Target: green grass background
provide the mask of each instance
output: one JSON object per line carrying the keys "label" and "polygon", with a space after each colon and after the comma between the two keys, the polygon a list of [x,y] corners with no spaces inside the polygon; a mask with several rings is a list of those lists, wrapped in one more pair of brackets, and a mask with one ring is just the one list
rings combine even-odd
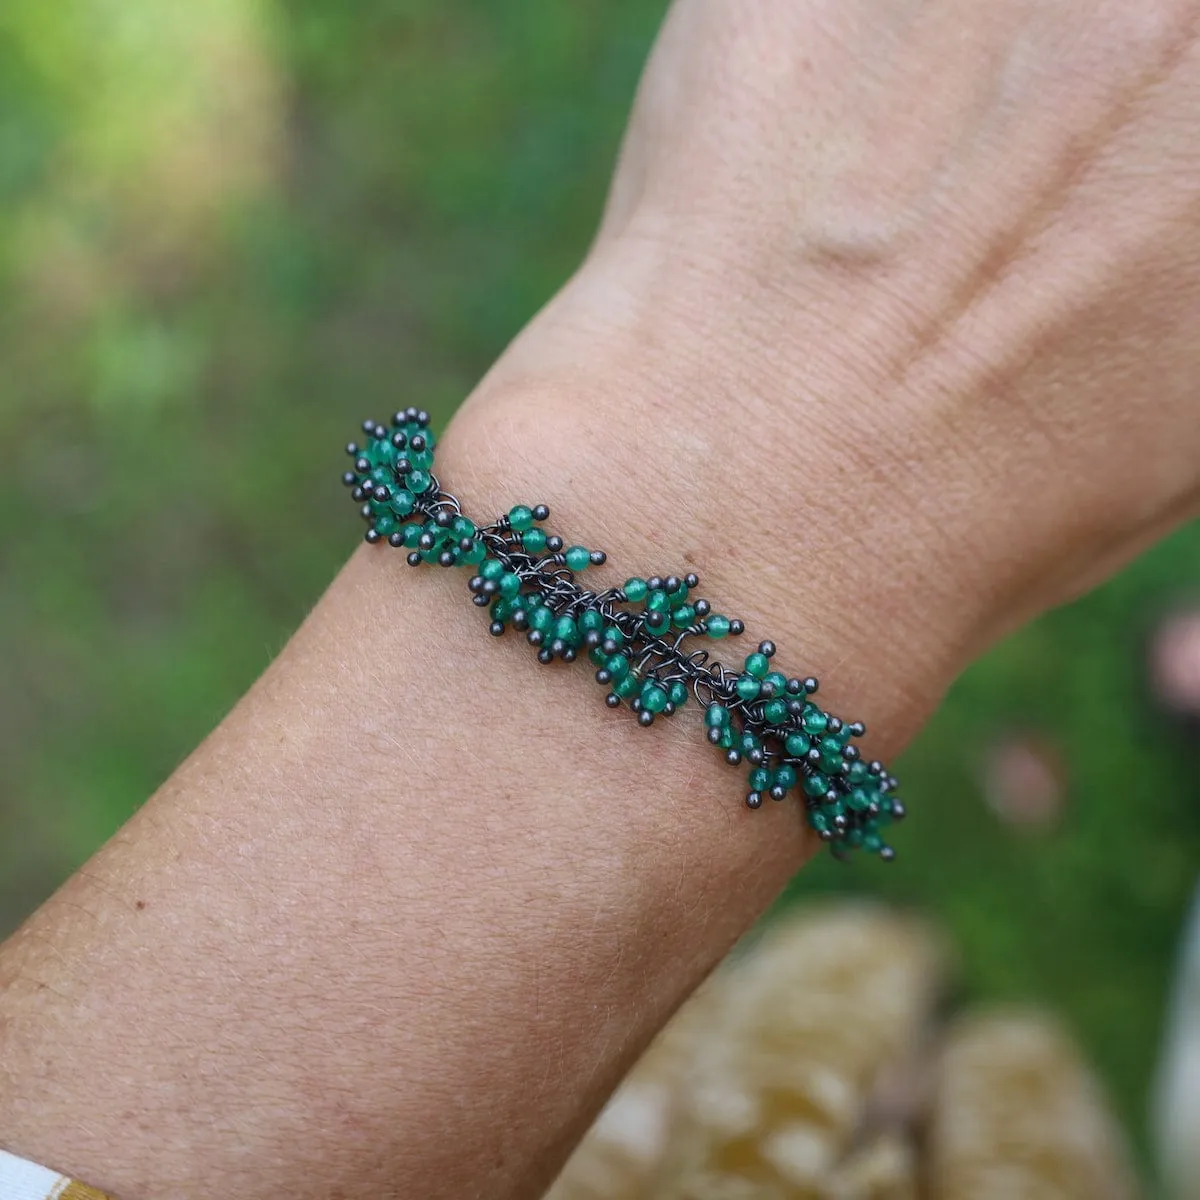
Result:
{"label": "green grass background", "polygon": [[[338,449],[363,415],[421,402],[442,418],[577,262],[595,223],[632,89],[664,5],[623,0],[537,1],[229,0],[182,8],[165,0],[10,0],[0,17],[0,756],[0,931],[11,927],[127,817],[211,727],[283,643],[359,536],[337,482]],[[836,890],[881,894],[936,914],[959,948],[964,997],[1046,1001],[1072,1022],[1139,1138],[1177,932],[1200,858],[1200,778],[1196,756],[1144,701],[1140,641],[1156,612],[1200,585],[1200,527],[1183,530],[1097,593],[1012,638],[969,672],[900,766],[912,812],[895,866],[818,864],[798,878],[787,899]],[[1053,834],[1031,839],[1004,830],[980,801],[980,757],[999,731],[1029,729],[1059,746],[1069,774],[1069,815]]]}

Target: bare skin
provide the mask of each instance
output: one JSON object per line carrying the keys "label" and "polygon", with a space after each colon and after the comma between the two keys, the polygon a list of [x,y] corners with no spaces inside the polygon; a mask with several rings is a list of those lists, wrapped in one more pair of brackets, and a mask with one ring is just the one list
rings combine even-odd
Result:
{"label": "bare skin", "polygon": [[[1001,632],[1086,588],[1200,507],[1200,428],[1194,390],[1200,363],[1200,57],[1197,3],[1042,0],[678,0],[646,70],[602,230],[576,276],[505,353],[456,418],[438,456],[441,476],[481,516],[523,500],[549,502],[555,529],[609,551],[615,575],[695,568],[707,595],[780,644],[781,663],[820,674],[832,708],[867,720],[871,752],[890,756],[910,738],[955,675]],[[632,1058],[811,852],[795,806],[739,807],[740,782],[701,741],[694,715],[640,731],[606,713],[584,670],[541,670],[520,642],[489,643],[458,582],[366,548],[355,555],[268,673],[142,811],[0,950],[0,1143],[135,1200],[145,1197],[537,1196]]]}

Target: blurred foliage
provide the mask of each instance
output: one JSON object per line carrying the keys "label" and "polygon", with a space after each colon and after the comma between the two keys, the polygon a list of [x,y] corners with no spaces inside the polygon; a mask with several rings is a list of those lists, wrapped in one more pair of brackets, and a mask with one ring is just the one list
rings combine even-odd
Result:
{"label": "blurred foliage", "polygon": [[[188,7],[157,0],[8,0],[0,13],[0,431],[5,467],[0,483],[0,928],[9,928],[134,809],[212,726],[280,646],[349,550],[343,505],[326,453],[364,413],[416,399],[444,417],[510,338],[574,267],[595,224],[630,95],[664,6],[660,1],[368,0],[341,6],[310,0],[222,0]],[[964,986],[973,996],[1047,999],[1074,1021],[1135,1129],[1139,1128],[1177,931],[1200,857],[1200,756],[1154,716],[1141,687],[1140,641],[1155,612],[1200,578],[1200,528],[1188,528],[1096,594],[1011,639],[965,676],[901,767],[915,811],[895,866],[818,864],[798,878],[793,892],[875,891],[936,912],[961,946]],[[980,801],[980,758],[1000,731],[1028,728],[1059,745],[1069,776],[1069,814],[1053,833],[1032,838],[1004,829]]]}

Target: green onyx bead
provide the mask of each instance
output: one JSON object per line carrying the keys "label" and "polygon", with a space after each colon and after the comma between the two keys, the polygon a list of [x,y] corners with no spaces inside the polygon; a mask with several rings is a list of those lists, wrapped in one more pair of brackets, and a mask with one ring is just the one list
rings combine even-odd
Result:
{"label": "green onyx bead", "polygon": [[815,705],[807,704],[801,722],[806,732],[813,735],[818,735],[824,732],[828,724],[828,716]]}
{"label": "green onyx bead", "polygon": [[824,796],[829,789],[830,784],[827,777],[819,773],[815,773],[805,777],[802,786],[806,795],[816,798]]}
{"label": "green onyx bead", "polygon": [[850,783],[856,785],[864,782],[869,778],[870,773],[866,764],[861,761],[851,763],[847,776]]}
{"label": "green onyx bead", "polygon": [[407,517],[414,511],[416,501],[412,493],[405,489],[397,489],[392,495],[389,505],[395,515],[402,517]]}
{"label": "green onyx bead", "polygon": [[479,574],[483,579],[495,581],[499,579],[506,571],[503,563],[496,559],[489,558],[480,564]]}
{"label": "green onyx bead", "polygon": [[774,725],[784,724],[789,717],[787,703],[784,699],[772,699],[763,706],[763,716],[768,723]]}
{"label": "green onyx bead", "polygon": [[539,556],[543,554],[546,548],[547,536],[544,531],[538,528],[526,530],[522,535],[522,544],[526,552],[533,556]]}
{"label": "green onyx bead", "polygon": [[766,655],[756,652],[746,657],[744,666],[747,673],[760,680],[765,677],[769,669],[769,660]]}
{"label": "green onyx bead", "polygon": [[617,626],[609,625],[604,628],[602,636],[604,641],[611,641],[618,647],[624,645],[626,639],[624,634]]}
{"label": "green onyx bead", "polygon": [[474,540],[468,550],[459,550],[457,558],[458,563],[466,565],[473,565],[481,563],[486,555],[486,548],[480,540]]}
{"label": "green onyx bead", "polygon": [[865,833],[860,829],[855,828],[848,831],[845,838],[848,845],[853,848],[862,848]]}
{"label": "green onyx bead", "polygon": [[628,658],[621,654],[614,654],[603,659],[603,666],[607,669],[614,680],[621,680],[629,674],[630,668],[630,663]]}
{"label": "green onyx bead", "polygon": [[786,691],[787,678],[783,673],[776,671],[771,671],[763,679],[764,684],[770,684],[774,690],[775,695],[779,696],[783,696]]}
{"label": "green onyx bead", "polygon": [[430,474],[424,470],[417,469],[409,472],[405,477],[405,483],[408,489],[418,496],[428,490],[432,482]]}
{"label": "green onyx bead", "polygon": [[424,471],[428,471],[432,468],[434,459],[433,454],[429,449],[421,451],[408,451],[406,455],[412,468]]}
{"label": "green onyx bead", "polygon": [[645,580],[637,577],[633,577],[626,580],[623,586],[623,590],[629,602],[640,603],[645,599],[648,593],[648,587]]}
{"label": "green onyx bead", "polygon": [[707,617],[705,622],[707,635],[714,640],[722,639],[730,633],[730,619],[720,614],[714,614]]}
{"label": "green onyx bead", "polygon": [[451,531],[456,540],[460,540],[465,537],[474,538],[478,531],[474,522],[464,516],[460,515],[455,517],[451,526]]}
{"label": "green onyx bead", "polygon": [[409,549],[415,549],[423,532],[422,525],[413,523],[405,525],[403,532],[405,547]]}
{"label": "green onyx bead", "polygon": [[863,835],[862,848],[866,851],[872,853],[878,853],[883,847],[883,842],[878,833],[870,832]]}
{"label": "green onyx bead", "polygon": [[823,754],[827,754],[835,757],[840,762],[842,758],[843,744],[838,736],[826,734],[820,741],[820,748]]}
{"label": "green onyx bead", "polygon": [[588,657],[591,662],[598,667],[603,667],[606,662],[606,657],[602,649],[598,646],[588,650]]}
{"label": "green onyx bead", "polygon": [[687,599],[689,594],[689,589],[685,583],[681,582],[679,587],[667,594],[672,607],[677,607],[684,603]]}
{"label": "green onyx bead", "polygon": [[714,701],[707,706],[705,713],[705,725],[710,728],[724,728],[730,725],[730,715],[729,710],[718,702]]}
{"label": "green onyx bead", "polygon": [[387,513],[383,513],[376,516],[373,523],[377,533],[382,537],[387,537],[397,530],[399,524],[394,517]]}
{"label": "green onyx bead", "polygon": [[523,532],[532,528],[534,523],[533,511],[529,506],[519,505],[510,509],[508,516],[511,527],[518,532]]}
{"label": "green onyx bead", "polygon": [[721,749],[728,750],[733,748],[737,743],[737,736],[731,727],[727,726],[722,729],[720,738],[717,744]]}
{"label": "green onyx bead", "polygon": [[588,609],[583,612],[579,619],[579,627],[582,633],[586,633],[594,630],[598,631],[602,629],[604,622],[604,618],[601,613],[593,609]]}
{"label": "green onyx bead", "polygon": [[805,756],[811,747],[811,740],[806,734],[794,732],[787,735],[784,744],[786,752],[790,757],[801,758]]}
{"label": "green onyx bead", "polygon": [[641,691],[640,697],[643,708],[655,714],[662,712],[665,708],[669,700],[668,692],[657,684],[647,681]]}
{"label": "green onyx bead", "polygon": [[752,732],[747,730],[742,732],[740,739],[740,747],[741,751],[744,755],[748,755],[753,751],[761,748],[761,740]]}
{"label": "green onyx bead", "polygon": [[489,609],[494,620],[506,622],[515,610],[515,600],[504,596],[500,596],[494,600]]}
{"label": "green onyx bead", "polygon": [[846,815],[847,809],[845,800],[838,798],[833,801],[825,803],[822,807],[823,811],[831,817],[842,816]]}
{"label": "green onyx bead", "polygon": [[675,680],[671,684],[668,692],[670,701],[677,709],[683,706],[686,702],[689,694],[686,684],[679,680]]}
{"label": "green onyx bead", "polygon": [[646,601],[646,608],[649,613],[668,615],[670,610],[670,606],[666,593],[659,590],[650,593]]}
{"label": "green onyx bead", "polygon": [[391,470],[385,467],[377,467],[369,473],[367,480],[372,487],[382,486],[390,488],[394,487],[396,482],[395,477]]}
{"label": "green onyx bead", "polygon": [[869,806],[871,802],[871,796],[867,790],[858,786],[850,792],[847,797],[847,804],[850,809],[857,812],[865,811]]}
{"label": "green onyx bead", "polygon": [[649,613],[646,618],[645,625],[646,629],[652,634],[656,636],[660,636],[666,632],[670,626],[670,619],[668,613]]}
{"label": "green onyx bead", "polygon": [[365,454],[372,467],[390,467],[400,453],[391,442],[391,437],[386,438],[371,438],[371,445],[367,446]]}
{"label": "green onyx bead", "polygon": [[829,818],[822,811],[813,811],[808,814],[808,823],[813,830],[819,833],[827,832],[830,828]]}
{"label": "green onyx bead", "polygon": [[760,767],[750,770],[748,778],[750,789],[756,791],[761,791],[765,790],[770,786],[771,776],[771,772],[765,768]]}
{"label": "green onyx bead", "polygon": [[573,572],[579,572],[590,566],[590,551],[584,546],[572,546],[565,553],[564,558],[566,566]]}
{"label": "green onyx bead", "polygon": [[389,439],[373,439],[365,453],[365,457],[375,466],[384,466],[392,464],[397,456],[397,451]]}
{"label": "green onyx bead", "polygon": [[775,770],[772,781],[772,786],[782,787],[789,790],[795,786],[797,782],[797,772],[792,766],[785,764]]}
{"label": "green onyx bead", "polygon": [[574,618],[564,615],[554,620],[553,631],[553,640],[562,640],[566,645],[574,647],[578,645],[580,640],[578,627]]}
{"label": "green onyx bead", "polygon": [[501,575],[498,581],[499,590],[501,595],[508,598],[514,597],[520,592],[521,582],[519,576],[514,573],[508,572]]}
{"label": "green onyx bead", "polygon": [[630,672],[613,684],[612,691],[622,699],[628,699],[640,690],[640,681],[635,672]]}
{"label": "green onyx bead", "polygon": [[554,623],[554,614],[548,607],[541,605],[529,609],[529,623],[530,629],[540,632],[544,635],[548,634]]}
{"label": "green onyx bead", "polygon": [[739,697],[745,701],[753,701],[760,693],[761,685],[758,679],[749,675],[741,675],[734,686]]}
{"label": "green onyx bead", "polygon": [[678,629],[686,629],[695,623],[695,607],[686,603],[673,609],[671,613],[671,623]]}

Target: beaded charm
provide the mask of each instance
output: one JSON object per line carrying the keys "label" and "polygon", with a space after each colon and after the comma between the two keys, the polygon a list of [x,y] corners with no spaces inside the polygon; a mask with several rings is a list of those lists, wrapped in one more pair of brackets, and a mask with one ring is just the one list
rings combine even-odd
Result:
{"label": "beaded charm", "polygon": [[390,426],[364,422],[365,443],[346,446],[354,465],[342,477],[368,526],[365,541],[406,549],[408,563],[472,567],[468,588],[476,605],[489,611],[491,634],[499,637],[510,628],[525,635],[541,663],[570,662],[585,653],[612,709],[627,703],[644,727],[673,714],[692,700],[703,708],[708,739],[731,765],[749,765],[747,806],[757,810],[767,797],[780,802],[793,792],[803,799],[809,824],[837,855],[859,847],[890,861],[895,852],[883,842],[884,827],[904,816],[904,805],[892,794],[897,783],[880,762],[864,762],[854,741],[866,732],[860,722],[845,722],[816,705],[817,679],[792,677],[774,669],[775,644],[763,640],[736,671],[711,658],[709,650],[688,639],[722,640],[744,634],[744,622],[713,611],[709,600],[694,597],[700,580],[693,574],[628,578],[622,586],[592,592],[579,585],[576,576],[607,561],[603,551],[566,543],[543,528],[550,514],[547,505],[517,506],[491,524],[477,527],[433,473],[435,438],[426,412],[411,407],[394,415]]}

